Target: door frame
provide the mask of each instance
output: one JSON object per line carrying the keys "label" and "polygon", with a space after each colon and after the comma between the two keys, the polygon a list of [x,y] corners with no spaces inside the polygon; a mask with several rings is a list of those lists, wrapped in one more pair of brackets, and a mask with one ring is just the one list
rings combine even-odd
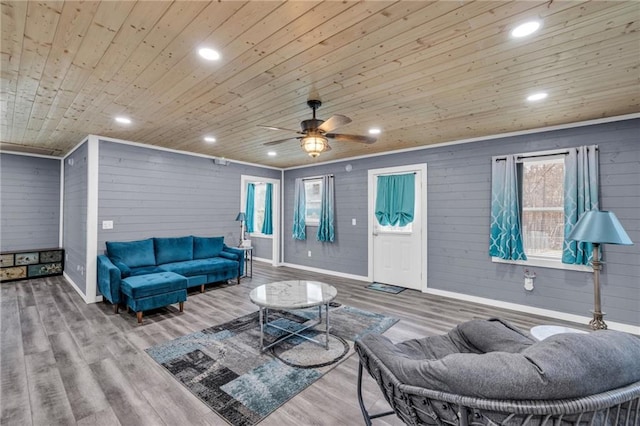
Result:
{"label": "door frame", "polygon": [[[280,218],[281,214],[281,199],[280,180],[270,178],[248,175],[241,175],[240,207],[240,211],[245,212],[246,196],[246,188],[248,183],[255,182],[273,183],[272,203],[273,223],[273,233],[270,239],[272,240],[272,255],[271,262],[272,266],[279,266],[280,262],[280,226],[281,222]],[[270,237],[257,237],[255,238],[268,239]]]}
{"label": "door frame", "polygon": [[420,245],[422,250],[421,261],[421,273],[420,288],[423,293],[427,288],[427,269],[428,265],[427,248],[427,163],[416,164],[375,169],[368,169],[368,196],[367,200],[368,206],[368,274],[367,278],[372,283],[374,279],[374,257],[373,240],[375,197],[373,190],[375,176],[381,174],[398,174],[415,172],[419,171],[421,176],[420,187],[421,228]]}

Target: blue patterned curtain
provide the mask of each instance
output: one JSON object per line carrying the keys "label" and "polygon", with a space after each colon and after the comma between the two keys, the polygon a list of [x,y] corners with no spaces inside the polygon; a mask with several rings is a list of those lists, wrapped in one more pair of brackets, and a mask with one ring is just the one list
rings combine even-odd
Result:
{"label": "blue patterned curtain", "polygon": [[245,227],[247,233],[254,233],[254,208],[255,188],[255,184],[249,183],[247,187],[246,202],[245,210],[246,212],[246,229]]}
{"label": "blue patterned curtain", "polygon": [[295,181],[294,204],[293,225],[293,239],[298,240],[306,240],[306,230],[305,223],[306,205],[305,188],[303,178],[297,178]]}
{"label": "blue patterned curtain", "polygon": [[519,203],[519,189],[517,165],[515,156],[511,155],[504,160],[493,160],[492,169],[491,212],[491,229],[489,253],[491,256],[509,260],[526,260],[527,258],[524,252],[521,230],[521,223]]}
{"label": "blue patterned curtain", "polygon": [[586,242],[568,241],[567,238],[583,214],[588,210],[599,209],[598,196],[598,151],[596,145],[571,148],[565,159],[564,204],[564,237],[562,263],[585,265],[590,263],[592,256],[592,244]]}
{"label": "blue patterned curtain", "polygon": [[335,237],[334,226],[334,178],[327,175],[322,177],[321,213],[320,211],[319,224],[316,237],[318,241],[329,242],[333,242]]}
{"label": "blue patterned curtain", "polygon": [[410,174],[381,176],[377,176],[377,188],[375,214],[377,220],[380,225],[396,225],[405,226],[413,221],[414,217],[415,199],[415,173]]}
{"label": "blue patterned curtain", "polygon": [[273,235],[272,216],[272,189],[273,185],[270,183],[266,183],[265,201],[265,205],[263,225],[261,230],[262,234],[269,235]]}

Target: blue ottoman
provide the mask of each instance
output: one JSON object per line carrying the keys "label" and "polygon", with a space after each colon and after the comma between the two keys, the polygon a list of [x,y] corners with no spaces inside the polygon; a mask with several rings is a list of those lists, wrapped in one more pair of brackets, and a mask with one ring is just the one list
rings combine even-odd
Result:
{"label": "blue ottoman", "polygon": [[125,297],[127,306],[137,314],[138,323],[142,323],[142,311],[153,309],[176,303],[179,303],[180,312],[183,312],[183,304],[187,297],[187,280],[184,276],[171,272],[160,272],[151,274],[132,276],[122,279],[121,290]]}

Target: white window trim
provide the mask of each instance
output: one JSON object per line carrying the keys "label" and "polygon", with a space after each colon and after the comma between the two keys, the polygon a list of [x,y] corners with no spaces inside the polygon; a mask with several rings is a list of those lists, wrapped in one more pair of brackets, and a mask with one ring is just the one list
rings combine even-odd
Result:
{"label": "white window trim", "polygon": [[496,257],[492,257],[492,262],[497,263],[513,264],[531,267],[538,267],[556,269],[589,272],[593,272],[592,266],[586,265],[564,264],[562,261],[558,259],[543,258],[539,257],[528,256],[528,260],[507,260]]}

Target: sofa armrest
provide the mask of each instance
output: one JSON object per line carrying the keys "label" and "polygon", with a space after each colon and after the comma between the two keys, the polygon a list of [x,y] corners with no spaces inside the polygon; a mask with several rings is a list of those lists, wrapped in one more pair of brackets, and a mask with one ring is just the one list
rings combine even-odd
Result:
{"label": "sofa armrest", "polygon": [[120,301],[121,270],[117,267],[116,267],[106,255],[99,255],[97,259],[97,279],[98,289],[103,296],[112,303],[117,305]]}
{"label": "sofa armrest", "polygon": [[239,276],[244,276],[244,269],[245,263],[244,261],[245,251],[230,247],[225,244],[223,246],[223,250],[220,254],[221,257],[224,257],[229,259],[238,261],[239,265]]}

